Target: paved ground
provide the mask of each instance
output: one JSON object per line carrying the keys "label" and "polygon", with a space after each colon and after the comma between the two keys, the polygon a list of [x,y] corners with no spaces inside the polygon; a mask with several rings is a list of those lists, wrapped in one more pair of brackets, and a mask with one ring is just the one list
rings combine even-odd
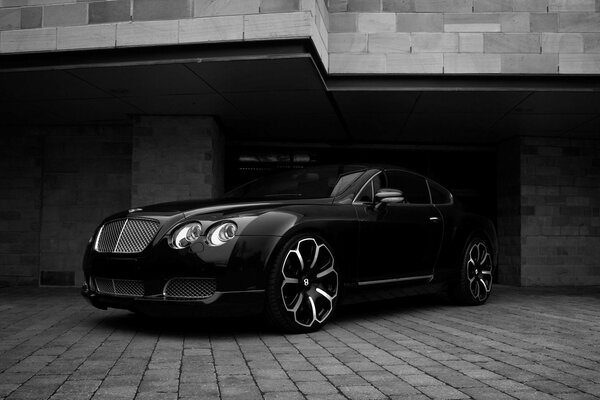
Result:
{"label": "paved ground", "polygon": [[127,312],[94,310],[73,290],[55,289],[0,289],[0,399],[208,399],[212,398],[265,399],[338,398],[365,399],[391,398],[414,399],[489,399],[588,399],[600,397],[600,288],[572,289],[525,289],[496,287],[494,294],[486,306],[473,308],[451,306],[439,299],[421,298],[347,307],[323,331],[308,335],[281,335],[267,329],[257,320],[146,321]]}

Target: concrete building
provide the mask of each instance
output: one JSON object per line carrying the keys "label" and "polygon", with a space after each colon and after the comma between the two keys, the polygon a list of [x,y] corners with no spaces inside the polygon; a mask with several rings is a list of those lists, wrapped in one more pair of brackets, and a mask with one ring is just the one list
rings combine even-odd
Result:
{"label": "concrete building", "polygon": [[402,165],[426,174],[460,194],[468,205],[496,219],[500,241],[498,282],[516,285],[600,285],[600,2],[591,0],[317,0],[0,0],[0,183],[0,283],[12,285],[78,285],[81,280],[80,263],[84,247],[97,224],[111,212],[153,202],[213,196],[260,171],[315,162],[341,161],[348,162],[382,161]]}

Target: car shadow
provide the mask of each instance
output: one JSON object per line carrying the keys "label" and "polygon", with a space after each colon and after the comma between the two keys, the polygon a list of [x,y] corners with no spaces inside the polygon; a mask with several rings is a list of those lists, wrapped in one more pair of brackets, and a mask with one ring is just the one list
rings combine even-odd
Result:
{"label": "car shadow", "polygon": [[[163,317],[150,317],[126,311],[113,311],[111,314],[102,318],[102,324],[117,331],[138,332],[163,336],[182,337],[217,337],[234,336],[281,335],[281,333],[270,326],[261,315],[252,315],[237,317],[209,317],[187,318]],[[332,319],[332,323],[345,323],[374,318],[384,318],[388,316],[396,316],[417,310],[448,305],[448,301],[445,297],[432,295],[420,295],[407,297],[388,299],[341,305]]]}

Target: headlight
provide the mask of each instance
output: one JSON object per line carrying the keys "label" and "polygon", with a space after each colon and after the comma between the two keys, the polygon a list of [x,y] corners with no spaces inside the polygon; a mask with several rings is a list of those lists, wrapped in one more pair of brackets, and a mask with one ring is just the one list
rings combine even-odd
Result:
{"label": "headlight", "polygon": [[234,238],[237,231],[237,225],[229,220],[225,222],[221,222],[216,224],[211,228],[207,234],[207,240],[209,245],[214,246],[219,246],[224,244],[228,241]]}
{"label": "headlight", "polygon": [[184,225],[178,228],[172,235],[170,243],[171,247],[178,249],[182,249],[188,246],[200,238],[202,231],[202,225],[198,222],[193,222]]}

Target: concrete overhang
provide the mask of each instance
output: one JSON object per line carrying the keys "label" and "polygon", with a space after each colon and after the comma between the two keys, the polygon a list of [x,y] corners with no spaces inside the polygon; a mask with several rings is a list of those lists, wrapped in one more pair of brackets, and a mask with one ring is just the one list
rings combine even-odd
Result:
{"label": "concrete overhang", "polygon": [[223,126],[229,141],[287,141],[343,143],[492,144],[514,135],[597,138],[600,131],[600,79],[596,76],[458,76],[416,75],[377,76],[327,75],[310,40],[280,40],[237,44],[211,44],[0,56],[1,123],[6,131],[12,126],[36,125],[128,124],[138,115],[214,115]]}

